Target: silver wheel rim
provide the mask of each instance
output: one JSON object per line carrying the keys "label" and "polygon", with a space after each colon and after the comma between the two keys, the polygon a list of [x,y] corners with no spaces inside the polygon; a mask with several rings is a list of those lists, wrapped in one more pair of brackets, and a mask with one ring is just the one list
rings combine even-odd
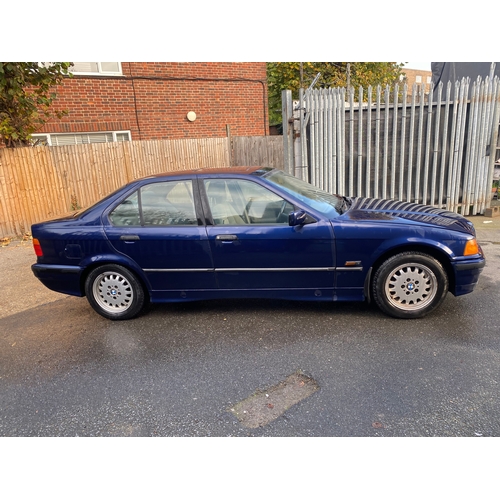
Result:
{"label": "silver wheel rim", "polygon": [[99,306],[108,312],[119,313],[126,311],[132,304],[134,293],[132,286],[124,276],[118,273],[109,271],[101,274],[94,280],[92,291],[95,299]]}
{"label": "silver wheel rim", "polygon": [[395,268],[387,278],[385,284],[385,294],[391,305],[399,309],[407,311],[419,310],[429,305],[433,300],[437,293],[438,283],[436,276],[427,266],[415,263],[408,263]]}

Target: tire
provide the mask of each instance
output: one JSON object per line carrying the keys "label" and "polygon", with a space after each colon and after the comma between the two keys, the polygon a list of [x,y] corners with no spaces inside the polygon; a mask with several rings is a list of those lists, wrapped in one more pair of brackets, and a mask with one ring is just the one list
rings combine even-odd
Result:
{"label": "tire", "polygon": [[429,255],[418,252],[404,252],[389,258],[378,268],[374,275],[372,286],[373,299],[381,310],[392,317],[407,319],[420,318],[434,311],[444,300],[448,291],[449,283],[448,277],[439,261]]}
{"label": "tire", "polygon": [[87,299],[94,310],[102,316],[108,319],[115,320],[125,320],[134,318],[144,309],[146,296],[143,287],[135,275],[122,266],[111,264],[98,267],[90,272],[85,282],[85,291]]}

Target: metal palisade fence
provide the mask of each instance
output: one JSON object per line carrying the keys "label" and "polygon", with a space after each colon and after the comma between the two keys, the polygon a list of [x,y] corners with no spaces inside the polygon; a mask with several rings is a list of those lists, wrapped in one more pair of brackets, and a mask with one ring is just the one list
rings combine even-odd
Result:
{"label": "metal palisade fence", "polygon": [[292,102],[291,91],[283,91],[284,154],[285,170],[330,192],[350,196],[361,196],[422,203],[469,215],[481,214],[490,204],[494,164],[498,147],[498,132],[500,104],[500,88],[498,78],[488,78],[472,82],[468,79],[444,86],[441,82],[435,89],[431,83],[428,94],[425,86],[416,84],[409,89],[407,84],[372,88],[335,88],[301,91],[298,101]]}

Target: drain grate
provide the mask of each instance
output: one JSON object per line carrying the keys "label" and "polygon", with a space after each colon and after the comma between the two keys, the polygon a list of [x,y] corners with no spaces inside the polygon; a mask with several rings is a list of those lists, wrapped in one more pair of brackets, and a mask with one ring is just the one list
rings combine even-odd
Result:
{"label": "drain grate", "polygon": [[279,417],[291,407],[309,396],[318,390],[319,386],[315,380],[305,375],[299,371],[289,376],[283,381],[274,386],[262,391],[258,391],[249,397],[235,405],[230,410],[238,419],[243,426],[249,428],[263,427]]}

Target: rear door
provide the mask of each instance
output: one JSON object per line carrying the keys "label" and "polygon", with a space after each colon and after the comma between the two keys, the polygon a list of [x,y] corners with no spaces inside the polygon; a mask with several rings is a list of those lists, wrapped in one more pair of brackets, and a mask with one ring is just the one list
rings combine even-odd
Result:
{"label": "rear door", "polygon": [[145,273],[153,290],[200,290],[216,288],[211,255],[205,228],[203,224],[197,197],[198,191],[196,181],[192,179],[177,179],[160,182],[152,182],[135,191],[110,211],[104,228],[107,236],[114,248],[134,261]]}

